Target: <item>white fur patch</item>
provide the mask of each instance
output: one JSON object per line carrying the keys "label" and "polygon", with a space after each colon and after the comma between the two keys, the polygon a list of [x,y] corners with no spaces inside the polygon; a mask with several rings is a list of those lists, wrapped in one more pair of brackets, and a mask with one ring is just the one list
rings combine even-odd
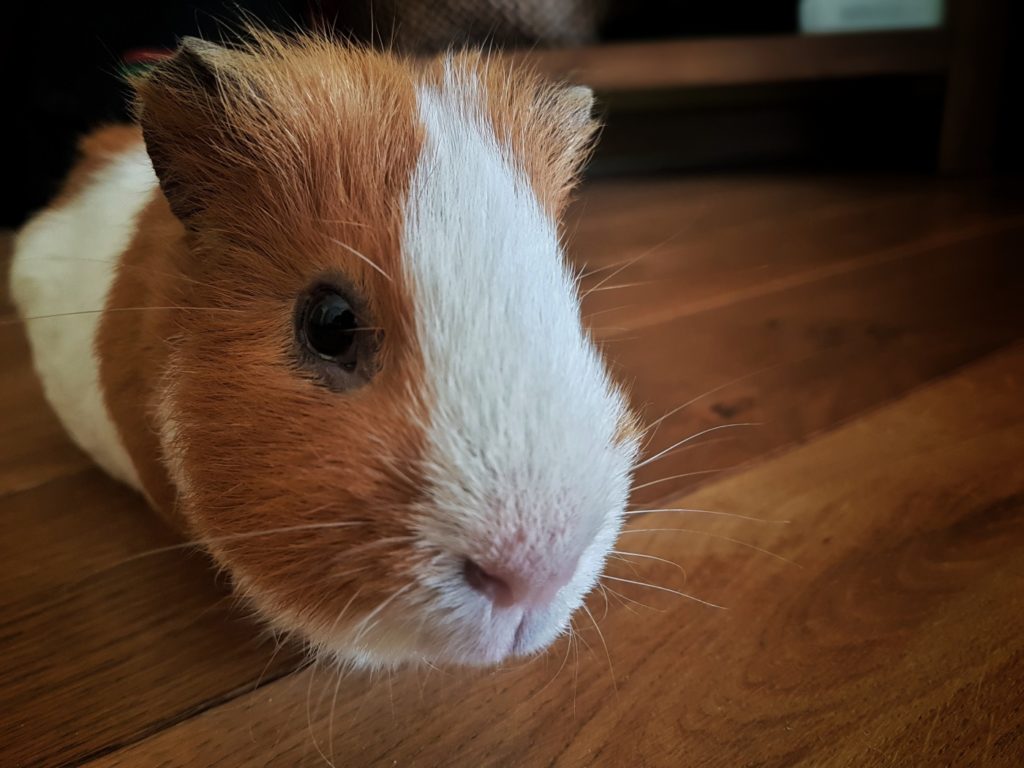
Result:
{"label": "white fur patch", "polygon": [[137,217],[157,188],[157,180],[148,157],[140,144],[100,169],[83,190],[60,208],[42,211],[23,228],[16,239],[11,276],[12,295],[27,328],[36,368],[48,400],[75,441],[108,473],[140,490],[141,482],[107,409],[99,381],[99,363],[95,345],[102,314],[120,259],[133,237]]}
{"label": "white fur patch", "polygon": [[[437,597],[433,619],[448,628],[448,646],[462,644],[464,656],[485,662],[507,655],[513,642],[518,653],[545,646],[566,627],[570,615],[595,582],[620,526],[627,495],[635,446],[614,443],[624,405],[594,347],[581,327],[577,289],[564,263],[555,224],[545,212],[524,173],[509,162],[509,151],[498,143],[483,108],[478,79],[449,65],[441,89],[423,85],[418,90],[419,115],[425,129],[424,149],[413,176],[406,211],[403,249],[427,374],[425,397],[429,411],[427,470],[432,499],[424,508],[419,528],[427,544],[446,553],[421,580]],[[550,606],[531,614],[518,609],[500,612],[466,586],[458,569],[459,555],[482,561],[500,558],[514,568],[531,573],[580,560],[574,575]]]}

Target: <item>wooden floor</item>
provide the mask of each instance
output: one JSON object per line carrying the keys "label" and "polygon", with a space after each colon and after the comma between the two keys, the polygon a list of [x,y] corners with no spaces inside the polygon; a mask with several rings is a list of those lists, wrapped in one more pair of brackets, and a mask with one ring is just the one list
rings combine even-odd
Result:
{"label": "wooden floor", "polygon": [[605,183],[586,190],[570,222],[573,256],[585,271],[587,319],[648,422],[688,402],[659,425],[649,446],[651,455],[688,435],[743,421],[760,425],[712,431],[639,471],[636,506],[709,510],[766,519],[762,522],[695,512],[661,512],[634,517],[619,543],[620,554],[589,612],[575,618],[576,641],[561,641],[545,657],[490,672],[414,669],[372,676],[305,667],[295,650],[262,639],[199,553],[140,554],[174,543],[136,496],[100,473],[69,444],[39,395],[21,331],[3,303],[0,342],[0,764],[118,766],[438,766],[1020,766],[1024,754],[1024,202],[1007,202],[978,183],[807,177]]}

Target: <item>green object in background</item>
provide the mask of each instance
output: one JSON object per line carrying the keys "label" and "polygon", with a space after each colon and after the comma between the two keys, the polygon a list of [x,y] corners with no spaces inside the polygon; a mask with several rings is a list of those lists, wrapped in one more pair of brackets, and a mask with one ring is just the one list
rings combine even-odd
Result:
{"label": "green object in background", "polygon": [[801,0],[799,7],[799,21],[801,31],[807,33],[833,33],[898,30],[939,27],[943,22],[945,0]]}

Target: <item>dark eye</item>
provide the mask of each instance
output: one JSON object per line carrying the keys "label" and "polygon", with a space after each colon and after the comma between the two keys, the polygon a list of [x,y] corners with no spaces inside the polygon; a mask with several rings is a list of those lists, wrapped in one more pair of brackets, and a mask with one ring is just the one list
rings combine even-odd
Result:
{"label": "dark eye", "polygon": [[320,357],[334,362],[349,371],[355,370],[358,360],[358,335],[361,331],[358,317],[349,303],[340,293],[330,289],[320,289],[310,296],[303,318],[302,329],[306,345],[314,353]]}

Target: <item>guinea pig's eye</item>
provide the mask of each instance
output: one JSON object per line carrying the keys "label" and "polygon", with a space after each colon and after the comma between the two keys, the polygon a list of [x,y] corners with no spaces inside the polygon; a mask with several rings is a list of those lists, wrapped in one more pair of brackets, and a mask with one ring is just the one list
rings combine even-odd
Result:
{"label": "guinea pig's eye", "polygon": [[335,392],[348,392],[364,385],[376,375],[379,365],[379,349],[383,339],[383,332],[369,318],[369,308],[340,276],[327,276],[297,297],[294,313],[294,334],[296,358],[299,369]]}
{"label": "guinea pig's eye", "polygon": [[350,372],[356,368],[358,353],[357,335],[360,331],[359,321],[349,302],[339,293],[326,289],[321,289],[311,296],[304,314],[302,329],[306,345],[315,354],[322,358],[333,361]]}

